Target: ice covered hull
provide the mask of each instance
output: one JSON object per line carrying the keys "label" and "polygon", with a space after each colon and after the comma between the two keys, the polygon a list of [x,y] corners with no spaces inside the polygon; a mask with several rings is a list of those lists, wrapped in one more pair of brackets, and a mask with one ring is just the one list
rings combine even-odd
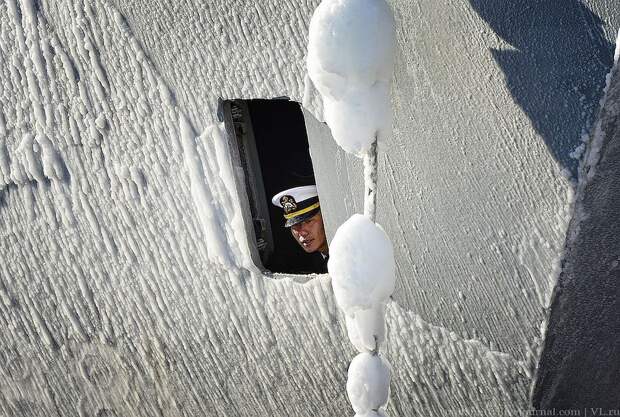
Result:
{"label": "ice covered hull", "polygon": [[[0,415],[125,416],[313,416],[354,415],[344,393],[346,366],[353,353],[327,277],[264,276],[248,263],[246,235],[224,133],[217,119],[217,99],[287,97],[307,104],[312,154],[328,231],[362,209],[361,163],[332,148],[320,119],[321,107],[306,80],[305,63],[308,24],[318,1],[185,1],[4,0],[0,8]],[[513,14],[503,1],[457,2],[445,0],[391,1],[397,22],[398,52],[393,92],[395,137],[379,149],[379,221],[394,240],[399,284],[386,310],[386,353],[394,370],[388,412],[392,416],[498,415],[527,408],[543,305],[555,282],[552,265],[564,246],[571,188],[531,119],[543,124],[541,132],[575,140],[563,151],[571,153],[579,142],[579,130],[556,122],[553,129],[522,103],[536,103],[539,96],[518,94],[541,88],[540,77],[554,75],[557,102],[570,98],[569,115],[579,119],[581,100],[586,108],[596,107],[600,96],[580,95],[595,83],[603,85],[613,41],[620,17],[614,2],[546,2],[548,23],[525,27],[536,7],[523,7]],[[569,50],[588,57],[597,71],[537,60],[549,51],[561,57]],[[561,82],[562,67],[576,69],[577,81]]]}

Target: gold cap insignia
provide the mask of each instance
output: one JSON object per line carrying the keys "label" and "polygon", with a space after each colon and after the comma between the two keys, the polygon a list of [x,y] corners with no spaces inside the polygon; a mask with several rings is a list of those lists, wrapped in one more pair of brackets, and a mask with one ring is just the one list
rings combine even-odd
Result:
{"label": "gold cap insignia", "polygon": [[291,196],[289,195],[285,195],[281,197],[280,202],[284,210],[285,214],[287,214],[293,212],[297,209],[297,205],[295,199]]}

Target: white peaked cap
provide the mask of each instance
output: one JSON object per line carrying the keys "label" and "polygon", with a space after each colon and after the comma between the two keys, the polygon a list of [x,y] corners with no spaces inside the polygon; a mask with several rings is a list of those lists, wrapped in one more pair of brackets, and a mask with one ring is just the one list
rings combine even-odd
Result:
{"label": "white peaked cap", "polygon": [[295,201],[299,203],[311,198],[319,196],[315,185],[305,186],[297,187],[285,190],[275,195],[272,199],[272,203],[276,206],[282,208],[281,201],[282,196],[289,196],[294,197]]}

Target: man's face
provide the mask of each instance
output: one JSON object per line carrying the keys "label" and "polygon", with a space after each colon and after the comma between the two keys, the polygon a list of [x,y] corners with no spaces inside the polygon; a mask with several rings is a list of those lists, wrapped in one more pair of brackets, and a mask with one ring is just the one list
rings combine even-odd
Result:
{"label": "man's face", "polygon": [[291,226],[291,232],[293,236],[303,249],[308,253],[312,253],[318,251],[326,255],[328,252],[328,247],[322,217],[320,211],[317,214],[305,221]]}

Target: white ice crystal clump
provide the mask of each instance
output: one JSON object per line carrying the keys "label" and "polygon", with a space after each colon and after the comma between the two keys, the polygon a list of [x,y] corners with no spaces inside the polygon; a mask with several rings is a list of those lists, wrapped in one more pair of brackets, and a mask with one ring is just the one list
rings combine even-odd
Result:
{"label": "white ice crystal clump", "polygon": [[394,64],[395,38],[394,19],[390,6],[383,0],[323,0],[314,13],[310,24],[308,52],[308,69],[310,77],[323,98],[325,118],[337,143],[346,151],[359,156],[369,150],[375,138],[383,138],[389,136],[392,122],[390,99],[390,87]]}
{"label": "white ice crystal clump", "polygon": [[387,415],[383,410],[380,410],[376,411],[370,411],[367,413],[356,413],[354,417],[387,417]]}
{"label": "white ice crystal clump", "polygon": [[339,306],[347,313],[353,312],[357,309],[367,309],[378,303],[386,301],[393,292],[395,280],[395,268],[392,245],[385,231],[367,217],[360,214],[355,214],[339,227],[330,247],[330,257],[328,265],[334,291]]}
{"label": "white ice crystal clump", "polygon": [[356,348],[360,352],[375,352],[379,346],[385,339],[385,303],[379,303],[367,309],[358,309],[351,313],[345,314],[345,320],[348,336],[350,341]]}
{"label": "white ice crystal clump", "polygon": [[348,396],[356,415],[371,415],[387,404],[389,397],[389,387],[391,375],[391,371],[388,363],[379,356],[366,353],[361,353],[353,359],[348,370],[347,389]]}
{"label": "white ice crystal clump", "polygon": [[356,214],[339,227],[330,247],[330,257],[328,268],[332,281],[332,285],[338,306],[344,311],[350,340],[360,352],[375,351],[385,337],[385,304],[393,292],[395,283],[395,266],[392,244],[382,228],[363,215]]}
{"label": "white ice crystal clump", "polygon": [[387,415],[384,411],[380,410],[376,411],[371,411],[367,413],[356,413],[354,417],[387,417]]}

